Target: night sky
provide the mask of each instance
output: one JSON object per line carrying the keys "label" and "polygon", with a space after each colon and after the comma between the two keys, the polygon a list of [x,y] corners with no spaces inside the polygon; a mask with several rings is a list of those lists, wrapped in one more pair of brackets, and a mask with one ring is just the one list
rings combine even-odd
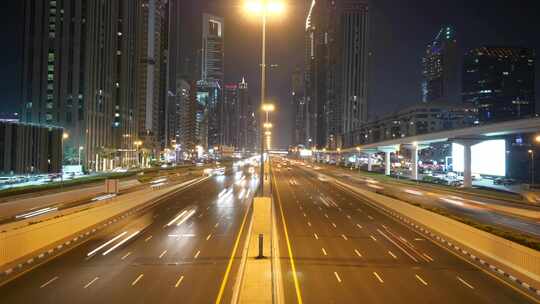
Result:
{"label": "night sky", "polygon": [[[455,27],[459,45],[463,50],[482,45],[520,46],[533,47],[540,53],[540,3],[536,0],[509,1],[505,0],[372,0],[370,9],[371,27],[371,49],[369,99],[370,117],[391,112],[420,101],[421,58],[426,46],[435,36],[441,26],[447,24]],[[270,21],[268,32],[268,64],[279,64],[278,68],[269,71],[267,95],[277,103],[278,111],[276,117],[277,146],[286,147],[290,139],[290,75],[296,65],[303,65],[305,0],[289,0],[289,9],[286,16]],[[208,10],[223,14],[226,18],[225,71],[227,82],[237,82],[245,75],[253,99],[258,101],[260,82],[260,24],[254,19],[247,18],[241,11],[239,1],[232,0],[201,1],[204,8],[208,4]],[[0,39],[4,44],[0,49],[0,112],[17,112],[20,96],[20,78],[23,18],[22,13],[22,0],[3,0],[0,15],[2,28]],[[540,100],[540,64],[536,63],[537,111]]]}

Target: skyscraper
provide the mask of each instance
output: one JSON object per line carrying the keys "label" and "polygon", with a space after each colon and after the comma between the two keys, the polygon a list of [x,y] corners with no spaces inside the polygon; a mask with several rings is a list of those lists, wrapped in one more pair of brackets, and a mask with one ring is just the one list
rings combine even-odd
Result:
{"label": "skyscraper", "polygon": [[138,111],[137,115],[139,137],[143,142],[144,147],[152,152],[155,156],[159,155],[161,143],[160,136],[160,103],[163,99],[162,91],[164,87],[162,83],[166,81],[162,70],[163,50],[164,45],[162,40],[165,17],[165,0],[140,0],[139,13],[139,19],[137,23],[137,38],[138,64],[137,76],[138,80],[137,87],[137,91]]}
{"label": "skyscraper", "polygon": [[258,147],[257,140],[258,133],[257,130],[257,119],[255,113],[256,107],[249,96],[248,85],[244,78],[238,85],[238,103],[239,107],[238,111],[239,115],[238,139],[239,137],[238,149],[244,152],[252,152],[256,151]]}
{"label": "skyscraper", "polygon": [[478,109],[479,121],[482,122],[507,120],[533,116],[535,112],[535,53],[533,49],[514,47],[479,47],[465,53],[463,71],[463,102],[474,105]]}
{"label": "skyscraper", "polygon": [[305,63],[306,67],[305,76],[305,101],[307,106],[306,113],[306,146],[323,148],[330,145],[330,134],[335,134],[340,129],[338,123],[340,116],[336,87],[336,77],[338,73],[338,51],[337,37],[338,31],[337,8],[336,1],[312,1],[306,19],[306,54]]}
{"label": "skyscraper", "polygon": [[224,84],[224,90],[222,107],[220,111],[222,119],[221,121],[222,131],[222,144],[228,146],[237,148],[239,145],[239,120],[240,116],[239,111],[238,84]]}
{"label": "skyscraper", "polygon": [[224,78],[224,18],[204,13],[202,23],[202,42],[201,65],[201,77],[199,85],[205,91],[209,94],[208,102],[206,103],[208,119],[208,146],[213,147],[221,144],[222,136],[222,129],[220,111],[222,99],[222,90]]}
{"label": "skyscraper", "polygon": [[39,1],[27,0],[25,4],[24,57],[22,95],[23,100],[22,121],[62,126],[67,134],[63,143],[66,162],[77,163],[79,151],[84,150],[82,163],[90,170],[101,170],[121,165],[127,166],[136,161],[133,151],[133,141],[136,136],[136,128],[134,95],[136,83],[133,76],[137,63],[134,50],[135,19],[137,15],[137,2],[120,0],[106,1],[102,0],[90,1]]}
{"label": "skyscraper", "polygon": [[344,0],[340,15],[341,26],[340,31],[341,63],[341,70],[339,83],[341,84],[341,93],[340,98],[342,121],[342,128],[339,132],[349,133],[358,128],[363,124],[367,122],[368,106],[368,70],[369,48],[369,20],[368,5],[365,1],[359,0]]}
{"label": "skyscraper", "polygon": [[460,56],[454,29],[451,27],[447,26],[440,29],[435,38],[427,47],[422,62],[422,82],[421,86],[423,102],[434,102],[439,101],[455,103],[459,102],[460,86]]}
{"label": "skyscraper", "polygon": [[291,113],[291,118],[293,123],[292,127],[291,138],[293,145],[304,145],[306,140],[306,132],[305,128],[306,124],[306,106],[303,87],[303,80],[301,71],[299,67],[296,68],[292,75],[291,84],[291,102],[293,111]]}

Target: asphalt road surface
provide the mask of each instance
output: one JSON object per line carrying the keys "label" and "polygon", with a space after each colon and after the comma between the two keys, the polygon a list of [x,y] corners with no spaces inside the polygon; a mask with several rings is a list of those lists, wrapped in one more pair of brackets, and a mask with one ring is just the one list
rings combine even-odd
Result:
{"label": "asphalt road surface", "polygon": [[[241,251],[232,256],[234,245],[240,237],[239,232],[248,209],[248,204],[256,187],[256,180],[244,173],[242,178],[233,174],[229,176],[217,176],[177,194],[145,213],[129,219],[104,231],[89,241],[5,285],[0,288],[0,303],[215,303],[222,288],[221,300],[225,303],[230,298]],[[223,280],[227,273],[228,281]]]}
{"label": "asphalt road surface", "polygon": [[[442,248],[366,204],[362,199],[331,184],[317,178],[298,167],[278,169],[274,167],[278,213],[283,210],[283,217],[278,216],[278,229],[281,235],[280,240],[281,264],[284,283],[284,292],[288,303],[296,303],[300,297],[304,303],[535,303],[532,299]],[[288,244],[283,223],[283,219],[286,224],[289,240]],[[294,262],[297,275],[293,276],[292,267]],[[292,258],[288,253],[289,245]]]}

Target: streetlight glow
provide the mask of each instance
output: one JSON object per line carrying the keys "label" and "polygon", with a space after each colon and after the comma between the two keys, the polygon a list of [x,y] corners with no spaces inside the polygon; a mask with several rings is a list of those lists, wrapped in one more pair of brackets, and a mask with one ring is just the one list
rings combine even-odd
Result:
{"label": "streetlight glow", "polygon": [[267,123],[269,122],[265,123],[263,124],[265,125],[263,125],[265,129],[271,129],[273,127],[272,123]]}
{"label": "streetlight glow", "polygon": [[539,135],[535,137],[535,141],[539,143],[540,143],[540,135]]}
{"label": "streetlight glow", "polygon": [[285,13],[285,3],[281,1],[271,0],[252,0],[250,1],[246,1],[243,6],[245,12],[249,14],[262,15],[277,15]]}
{"label": "streetlight glow", "polygon": [[67,140],[69,138],[69,134],[65,132],[62,134],[62,139]]}
{"label": "streetlight glow", "polygon": [[271,135],[271,131],[266,131],[265,134],[266,136],[270,136]]}
{"label": "streetlight glow", "polygon": [[276,109],[275,108],[274,104],[266,104],[266,103],[262,105],[262,110],[266,112],[272,112]]}

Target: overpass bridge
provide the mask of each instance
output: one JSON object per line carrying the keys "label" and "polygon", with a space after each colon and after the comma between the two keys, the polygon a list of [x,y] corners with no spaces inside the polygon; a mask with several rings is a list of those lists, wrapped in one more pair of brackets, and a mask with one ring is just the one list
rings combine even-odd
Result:
{"label": "overpass bridge", "polygon": [[[356,145],[339,151],[341,153],[362,153],[370,155],[383,152],[385,153],[385,174],[390,176],[390,156],[402,147],[404,147],[411,150],[412,158],[412,179],[418,180],[418,152],[422,149],[434,143],[447,142],[453,142],[463,145],[464,149],[464,166],[463,170],[464,182],[464,187],[472,187],[472,158],[471,147],[484,141],[504,138],[504,136],[513,134],[532,133],[540,131],[540,118],[535,118],[523,119],[470,127],[399,138],[373,143]],[[368,157],[368,170],[371,171],[372,163],[371,157]],[[338,153],[338,151],[325,151],[324,153]]]}

